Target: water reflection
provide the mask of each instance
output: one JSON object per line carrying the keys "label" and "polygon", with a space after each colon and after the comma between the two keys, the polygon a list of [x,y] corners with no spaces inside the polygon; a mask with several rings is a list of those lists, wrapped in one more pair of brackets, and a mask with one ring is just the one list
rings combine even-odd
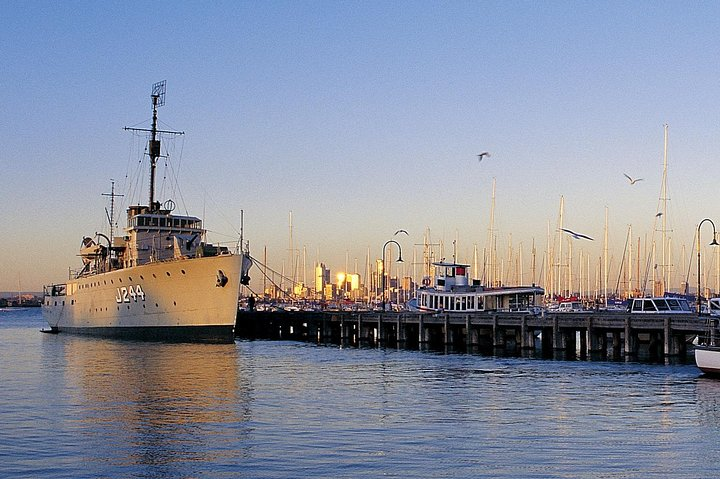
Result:
{"label": "water reflection", "polygon": [[699,426],[710,427],[716,430],[720,427],[720,379],[711,376],[701,375],[696,382],[696,387],[698,416]]}
{"label": "water reflection", "polygon": [[[167,344],[64,337],[65,381],[71,392],[69,400],[81,414],[74,418],[74,429],[80,432],[87,443],[87,461],[103,468],[131,468],[132,475],[142,477],[186,477],[195,473],[196,465],[210,462],[221,463],[243,453],[242,436],[248,433],[247,423],[249,418],[252,387],[248,379],[242,376],[235,344]],[[222,448],[227,441],[232,441],[234,449]]]}

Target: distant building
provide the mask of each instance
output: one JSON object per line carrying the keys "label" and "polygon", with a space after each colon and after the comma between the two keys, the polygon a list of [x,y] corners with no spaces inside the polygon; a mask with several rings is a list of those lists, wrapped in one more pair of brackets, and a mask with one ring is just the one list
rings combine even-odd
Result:
{"label": "distant building", "polygon": [[339,299],[350,299],[355,300],[360,299],[361,294],[360,285],[360,274],[346,273],[340,272],[337,276],[337,290]]}
{"label": "distant building", "polygon": [[333,296],[326,296],[326,285],[331,284],[330,277],[330,270],[326,268],[324,263],[318,263],[315,268],[315,288],[316,294],[320,296],[319,300],[320,299],[328,299]]}

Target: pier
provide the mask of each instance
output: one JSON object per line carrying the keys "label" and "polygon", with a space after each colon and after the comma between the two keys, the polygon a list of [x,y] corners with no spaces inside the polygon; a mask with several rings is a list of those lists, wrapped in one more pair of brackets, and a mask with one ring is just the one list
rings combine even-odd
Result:
{"label": "pier", "polygon": [[686,355],[689,341],[695,336],[706,334],[707,320],[694,314],[632,314],[624,312],[591,311],[571,313],[544,313],[540,315],[500,312],[460,313],[360,312],[331,311],[319,312],[268,312],[240,311],[236,325],[236,336],[249,339],[282,339],[361,346],[370,345],[417,349],[443,347],[471,351],[508,350],[512,351],[541,349],[543,353],[564,352],[568,355],[584,357],[589,355],[612,358],[636,357],[641,350],[650,357],[660,358]]}

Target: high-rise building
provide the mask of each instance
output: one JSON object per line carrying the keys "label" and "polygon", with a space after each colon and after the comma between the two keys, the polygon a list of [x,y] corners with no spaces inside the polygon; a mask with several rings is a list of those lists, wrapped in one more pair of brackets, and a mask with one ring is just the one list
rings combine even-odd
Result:
{"label": "high-rise building", "polygon": [[326,295],[326,287],[330,282],[330,270],[326,268],[324,263],[317,263],[315,270],[315,287],[316,295],[320,296],[320,299],[328,299]]}

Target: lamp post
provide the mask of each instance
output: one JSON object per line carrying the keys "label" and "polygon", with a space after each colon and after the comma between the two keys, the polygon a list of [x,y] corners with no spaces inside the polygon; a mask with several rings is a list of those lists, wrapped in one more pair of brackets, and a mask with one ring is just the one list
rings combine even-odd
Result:
{"label": "lamp post", "polygon": [[382,276],[382,310],[385,311],[385,302],[386,304],[385,295],[386,285],[385,256],[385,252],[387,247],[390,243],[394,243],[398,248],[399,252],[399,256],[397,262],[400,263],[403,263],[401,247],[397,241],[393,240],[389,240],[383,245],[382,256],[382,269],[383,267]]}
{"label": "lamp post", "polygon": [[716,240],[716,228],[713,221],[709,218],[705,218],[698,224],[697,233],[697,313],[700,314],[701,310],[701,257],[700,246],[701,248],[700,239],[700,229],[703,223],[707,221],[712,225],[713,231],[713,241],[708,245],[715,246],[720,245]]}

